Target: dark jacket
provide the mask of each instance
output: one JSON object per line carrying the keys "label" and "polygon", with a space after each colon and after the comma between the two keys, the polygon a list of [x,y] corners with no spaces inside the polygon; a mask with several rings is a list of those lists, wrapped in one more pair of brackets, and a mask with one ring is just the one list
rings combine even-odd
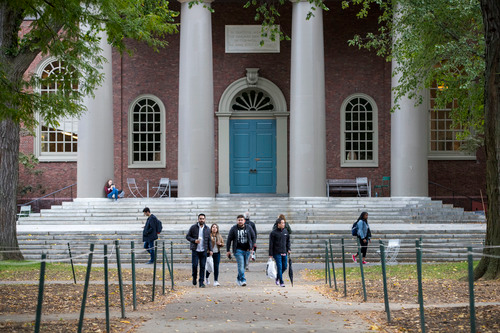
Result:
{"label": "dark jacket", "polygon": [[[288,233],[291,234],[292,232],[292,230],[289,224],[285,220],[285,229],[287,229]],[[273,230],[276,230],[278,224],[281,219],[276,219],[276,221],[274,225],[273,226]]]}
{"label": "dark jacket", "polygon": [[159,227],[158,219],[154,216],[156,215],[151,214],[148,218],[146,222],[145,226],[143,230],[143,241],[145,242],[147,241],[151,242],[157,239],[158,239]]}
{"label": "dark jacket", "polygon": [[[197,223],[193,225],[192,225],[189,230],[186,236],[186,238],[190,243],[190,250],[195,251],[196,251],[198,244],[194,241],[198,240],[199,232],[199,224]],[[210,229],[205,223],[203,234],[203,241],[204,249],[208,252],[212,251],[212,247],[210,235]]]}
{"label": "dark jacket", "polygon": [[269,244],[269,256],[273,256],[275,255],[287,253],[290,249],[290,236],[288,231],[286,228],[282,229],[277,228],[270,233]]}
{"label": "dark jacket", "polygon": [[[230,230],[228,236],[226,244],[226,248],[227,252],[231,252],[231,243],[232,245],[232,252],[234,253],[236,252],[238,236],[238,226],[236,223]],[[249,249],[252,250],[254,246],[256,238],[253,230],[250,226],[245,224],[244,227],[247,233],[247,237],[249,246]]]}
{"label": "dark jacket", "polygon": [[247,224],[253,229],[255,236],[255,243],[257,239],[257,231],[256,226],[254,222],[248,219],[245,219],[245,224]]}

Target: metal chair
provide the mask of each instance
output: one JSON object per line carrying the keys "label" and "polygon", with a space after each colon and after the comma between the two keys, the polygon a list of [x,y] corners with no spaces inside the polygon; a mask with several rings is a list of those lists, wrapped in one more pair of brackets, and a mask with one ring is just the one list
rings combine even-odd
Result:
{"label": "metal chair", "polygon": [[361,191],[365,190],[366,188],[366,193],[368,197],[371,197],[371,183],[369,182],[367,177],[357,177],[356,180],[356,185],[358,197],[361,197]]}
{"label": "metal chair", "polygon": [[23,206],[20,206],[20,211],[17,215],[17,219],[19,219],[21,217],[29,217],[31,212],[31,205],[27,205]]}
{"label": "metal chair", "polygon": [[376,185],[374,185],[374,189],[381,189],[382,193],[383,196],[384,194],[384,188],[390,189],[390,176],[383,176],[382,179],[382,184]]}
{"label": "metal chair", "polygon": [[143,196],[140,191],[140,190],[137,185],[136,182],[135,178],[127,178],[127,184],[130,192],[133,196],[137,198],[139,195],[142,199]]}
{"label": "metal chair", "polygon": [[156,193],[152,196],[154,197],[159,196],[160,198],[168,196],[169,197],[171,197],[171,192],[170,179],[168,178],[161,178],[157,187],[152,187],[157,189]]}

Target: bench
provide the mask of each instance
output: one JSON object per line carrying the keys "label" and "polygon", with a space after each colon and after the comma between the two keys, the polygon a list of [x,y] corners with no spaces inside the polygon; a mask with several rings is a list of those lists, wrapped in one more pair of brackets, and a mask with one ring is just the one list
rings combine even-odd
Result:
{"label": "bench", "polygon": [[365,177],[359,177],[355,179],[326,179],[326,185],[327,197],[330,197],[330,194],[337,196],[364,196],[371,197],[371,182]]}

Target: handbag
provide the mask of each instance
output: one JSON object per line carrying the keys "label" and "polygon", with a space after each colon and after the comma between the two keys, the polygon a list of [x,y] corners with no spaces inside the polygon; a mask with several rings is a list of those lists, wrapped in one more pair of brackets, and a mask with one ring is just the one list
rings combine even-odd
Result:
{"label": "handbag", "polygon": [[266,275],[271,279],[276,279],[277,277],[277,269],[275,261],[271,258],[268,259],[266,270]]}
{"label": "handbag", "polygon": [[206,265],[206,272],[211,273],[214,271],[214,265],[213,258],[214,257],[210,256],[208,258],[207,256]]}

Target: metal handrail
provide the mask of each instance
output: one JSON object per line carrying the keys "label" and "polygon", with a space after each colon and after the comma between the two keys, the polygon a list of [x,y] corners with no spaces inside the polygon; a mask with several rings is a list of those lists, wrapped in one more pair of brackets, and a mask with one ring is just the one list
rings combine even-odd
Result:
{"label": "metal handrail", "polygon": [[455,201],[455,195],[458,197],[467,198],[471,204],[471,208],[472,206],[472,201],[482,203],[482,201],[476,198],[471,197],[467,195],[462,194],[458,192],[453,189],[440,184],[436,183],[432,181],[428,181],[429,184],[434,185],[438,187],[442,188],[451,192],[452,194],[452,198],[454,203]]}
{"label": "metal handrail", "polygon": [[23,206],[30,205],[42,199],[46,198],[69,188],[71,188],[78,184],[76,183],[74,183],[74,184],[66,186],[58,190],[52,192],[43,196],[22,204],[18,204],[17,206]]}

